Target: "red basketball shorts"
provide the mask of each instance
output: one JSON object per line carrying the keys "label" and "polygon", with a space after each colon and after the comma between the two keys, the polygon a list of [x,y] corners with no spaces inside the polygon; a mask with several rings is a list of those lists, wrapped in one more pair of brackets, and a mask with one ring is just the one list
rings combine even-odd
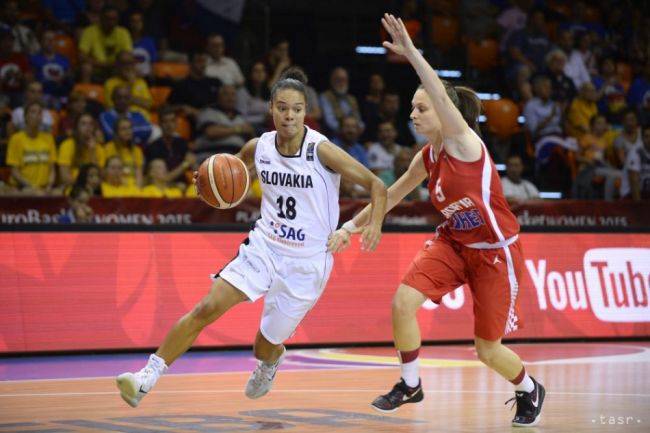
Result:
{"label": "red basketball shorts", "polygon": [[473,296],[474,328],[475,336],[491,341],[495,341],[510,332],[522,327],[517,303],[519,287],[524,264],[521,245],[519,240],[506,247],[491,249],[473,249],[441,237],[427,243],[418,253],[409,267],[402,283],[419,291],[438,304],[444,295],[467,283]]}

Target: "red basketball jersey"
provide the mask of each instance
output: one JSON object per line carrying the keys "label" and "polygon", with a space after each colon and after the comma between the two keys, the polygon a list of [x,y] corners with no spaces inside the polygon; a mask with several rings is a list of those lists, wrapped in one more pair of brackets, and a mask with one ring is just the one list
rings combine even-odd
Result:
{"label": "red basketball jersey", "polygon": [[505,242],[518,234],[520,228],[515,215],[511,212],[502,190],[502,184],[492,160],[487,151],[486,147],[482,144],[483,151],[480,160],[473,162],[463,162],[449,155],[443,147],[436,160],[431,144],[427,144],[422,151],[425,166],[429,175],[428,187],[433,206],[440,211],[446,220],[438,229],[439,232],[464,245],[480,248],[490,248],[485,244],[496,244]]}

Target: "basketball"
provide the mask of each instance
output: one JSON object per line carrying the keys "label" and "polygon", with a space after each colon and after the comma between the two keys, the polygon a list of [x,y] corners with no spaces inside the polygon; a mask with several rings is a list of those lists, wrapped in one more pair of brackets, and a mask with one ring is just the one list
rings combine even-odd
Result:
{"label": "basketball", "polygon": [[218,209],[227,209],[235,207],[246,197],[250,184],[250,178],[248,170],[246,166],[242,160],[235,156],[230,154],[215,154],[206,159],[199,167],[196,182],[196,186],[199,197],[206,203],[211,206]]}

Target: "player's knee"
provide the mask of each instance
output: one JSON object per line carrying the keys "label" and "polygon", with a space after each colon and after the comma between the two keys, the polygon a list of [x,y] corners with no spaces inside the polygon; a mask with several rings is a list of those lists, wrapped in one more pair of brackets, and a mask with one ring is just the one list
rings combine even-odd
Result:
{"label": "player's knee", "polygon": [[217,303],[208,299],[204,299],[196,305],[189,315],[189,319],[195,326],[203,327],[209,324],[216,319],[218,312],[218,307]]}
{"label": "player's knee", "polygon": [[417,310],[414,310],[410,302],[406,299],[398,294],[393,297],[392,304],[392,311],[393,317],[404,318],[408,318],[415,315]]}
{"label": "player's knee", "polygon": [[488,366],[493,365],[497,356],[498,350],[498,344],[496,343],[494,344],[476,344],[476,350],[479,360]]}

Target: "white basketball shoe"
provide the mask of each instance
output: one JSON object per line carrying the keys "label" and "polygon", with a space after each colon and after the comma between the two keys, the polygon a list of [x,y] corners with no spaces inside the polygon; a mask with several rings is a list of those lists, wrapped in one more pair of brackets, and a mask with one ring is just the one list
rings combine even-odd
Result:
{"label": "white basketball shoe", "polygon": [[268,364],[260,360],[257,361],[257,366],[250,376],[245,389],[245,395],[251,399],[257,399],[267,394],[271,390],[275,376],[280,365],[283,361],[286,355],[286,347],[284,351],[274,364]]}
{"label": "white basketball shoe", "polygon": [[152,354],[147,365],[142,369],[134,374],[129,372],[119,375],[116,379],[116,383],[121,395],[122,399],[132,407],[137,407],[144,396],[150,392],[160,377],[167,369],[167,367],[162,359]]}

